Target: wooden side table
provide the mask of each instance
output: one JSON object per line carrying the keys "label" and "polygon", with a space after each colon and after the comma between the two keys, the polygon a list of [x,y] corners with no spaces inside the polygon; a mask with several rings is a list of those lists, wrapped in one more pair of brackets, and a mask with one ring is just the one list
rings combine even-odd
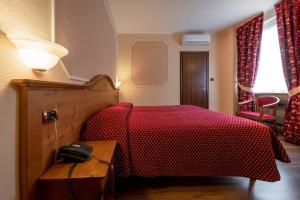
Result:
{"label": "wooden side table", "polygon": [[[74,170],[72,174],[71,180],[72,186],[72,190],[76,196],[79,200],[84,199],[94,200],[99,199],[104,199],[106,200],[114,198],[114,172],[113,165],[114,157],[113,159],[116,141],[113,140],[109,141],[98,141],[82,142],[93,147],[92,155],[95,156],[83,163],[78,163]],[[58,163],[53,166],[40,177],[39,181],[42,193],[42,200],[67,200],[72,199],[71,193],[68,187],[68,173],[72,163]],[[95,158],[97,158],[111,162],[111,168],[106,164],[101,163]]]}

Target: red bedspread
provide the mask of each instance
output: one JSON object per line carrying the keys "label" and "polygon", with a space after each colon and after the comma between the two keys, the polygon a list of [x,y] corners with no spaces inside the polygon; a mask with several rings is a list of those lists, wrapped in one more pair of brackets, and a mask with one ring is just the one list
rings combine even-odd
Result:
{"label": "red bedspread", "polygon": [[87,128],[83,135],[83,139],[90,140],[116,139],[120,145],[117,148],[116,162],[117,176],[170,176],[238,176],[267,181],[276,181],[280,180],[280,175],[276,166],[275,157],[283,162],[290,162],[288,156],[280,142],[273,133],[271,129],[262,124],[245,119],[221,113],[213,112],[198,107],[186,105],[180,106],[140,107],[134,107],[130,104],[120,104],[99,113],[92,118],[87,123]]}

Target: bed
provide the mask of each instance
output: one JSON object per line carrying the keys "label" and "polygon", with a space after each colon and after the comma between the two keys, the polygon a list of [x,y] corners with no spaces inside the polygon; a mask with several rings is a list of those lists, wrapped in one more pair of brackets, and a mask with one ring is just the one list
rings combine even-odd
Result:
{"label": "bed", "polygon": [[116,139],[119,143],[116,154],[116,169],[118,177],[139,176],[145,177],[162,176],[234,176],[247,177],[251,179],[273,182],[280,180],[280,175],[276,165],[275,158],[285,163],[290,162],[289,158],[280,142],[270,128],[262,124],[238,117],[211,111],[198,107],[189,105],[173,106],[134,106],[130,103],[121,103],[106,109],[98,113],[88,120],[86,124],[85,130],[82,135],[82,140],[101,140]]}
{"label": "bed", "polygon": [[[289,162],[288,157],[280,143],[268,128],[254,122],[219,113],[211,113],[206,110],[190,106],[144,107],[137,107],[127,103],[119,104],[119,91],[114,85],[110,77],[106,75],[97,75],[88,82],[82,85],[24,79],[18,79],[12,80],[12,84],[18,91],[20,131],[20,198],[26,200],[39,200],[41,191],[37,180],[54,162],[54,157],[57,147],[70,144],[84,138],[88,140],[117,139],[118,143],[116,154],[116,165],[117,176],[123,177],[132,176],[235,176],[241,176],[270,181],[275,181],[280,179],[275,162],[275,158],[285,162]],[[41,118],[43,110],[58,110],[58,119],[56,123],[43,124]],[[196,116],[200,117],[198,121],[208,122],[207,127],[194,124],[193,120]],[[183,128],[179,123],[187,123],[187,127]],[[82,135],[82,128],[86,123],[86,130]],[[215,119],[221,121],[223,125],[218,123]],[[228,166],[228,170],[222,169]],[[57,138],[54,136],[57,131]]]}

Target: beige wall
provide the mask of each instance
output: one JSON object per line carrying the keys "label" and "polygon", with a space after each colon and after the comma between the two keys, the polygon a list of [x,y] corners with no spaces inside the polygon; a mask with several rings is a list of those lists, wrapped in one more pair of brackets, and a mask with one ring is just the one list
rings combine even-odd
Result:
{"label": "beige wall", "polygon": [[55,37],[56,41],[72,51],[70,51],[69,55],[63,58],[64,63],[69,72],[72,77],[79,77],[88,79],[92,78],[95,74],[103,73],[111,76],[114,81],[116,74],[116,63],[117,33],[111,23],[110,16],[103,0],[88,0],[87,2],[82,0],[57,0],[55,3],[55,17],[56,21],[55,26]]}
{"label": "beige wall", "polygon": [[[211,51],[211,45],[195,46],[187,46],[183,47],[181,44],[181,39],[180,35],[160,34],[120,34],[118,40],[119,52],[117,74],[122,83],[120,90],[120,100],[132,102],[136,105],[175,105],[180,103],[180,51]],[[168,53],[169,57],[168,68],[168,81],[161,85],[155,86],[137,86],[132,82],[131,77],[130,48],[134,42],[139,41],[162,41],[168,45]],[[216,105],[214,101],[215,92],[211,89],[210,94],[210,108],[214,110]],[[209,71],[211,78],[214,74],[214,67]],[[210,81],[210,87],[215,87],[215,83]],[[214,66],[213,60],[211,60],[210,66]],[[211,52],[210,58],[214,56]]]}
{"label": "beige wall", "polygon": [[216,34],[216,42],[217,44],[215,49],[216,53],[215,61],[216,63],[216,73],[218,77],[218,86],[217,84],[218,92],[219,109],[218,111],[232,114],[235,113],[236,107],[236,65],[237,56],[236,41],[236,32],[234,27],[232,27]]}
{"label": "beige wall", "polygon": [[[210,45],[190,46],[181,46],[181,35],[179,34],[172,35],[168,34],[119,34],[119,57],[117,71],[118,76],[122,83],[120,90],[120,100],[132,102],[136,105],[165,105],[180,104],[180,51],[209,51],[209,77],[215,79],[215,81],[209,81],[209,108],[212,110],[233,113],[234,81],[235,56],[234,41],[234,33],[233,29],[228,31],[212,35],[212,41]],[[140,40],[164,41],[168,45],[169,51],[169,64],[168,81],[162,85],[158,86],[147,86],[141,87],[137,86],[132,82],[131,77],[130,49],[133,43]]]}
{"label": "beige wall", "polygon": [[[22,78],[39,79],[44,80],[66,82],[70,82],[69,78],[61,66],[59,65],[44,73],[34,73],[29,69],[23,65],[14,47],[6,36],[36,39],[51,40],[52,0],[2,0],[0,2],[0,114],[0,189],[0,200],[14,200],[19,198],[19,167],[18,146],[18,128],[17,97],[16,90],[10,84],[11,79]],[[116,58],[110,57],[106,59],[113,59],[110,63],[114,63]],[[111,29],[111,24],[107,23],[107,27],[101,27]],[[112,65],[110,70],[114,71],[115,67]],[[102,73],[101,69],[96,72]],[[68,50],[72,53],[72,48]]]}
{"label": "beige wall", "polygon": [[143,86],[147,86],[151,85],[152,86],[163,85],[168,79],[168,46],[164,42],[158,41],[136,41],[131,48],[131,79],[136,85]]}

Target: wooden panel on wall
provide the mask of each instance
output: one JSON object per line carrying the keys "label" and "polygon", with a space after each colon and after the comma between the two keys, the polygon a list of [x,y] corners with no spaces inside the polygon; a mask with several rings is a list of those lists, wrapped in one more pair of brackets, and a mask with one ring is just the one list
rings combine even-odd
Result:
{"label": "wooden panel on wall", "polygon": [[131,48],[131,78],[133,82],[137,85],[142,86],[161,85],[165,83],[168,79],[168,46],[164,42],[160,41],[136,41]]}
{"label": "wooden panel on wall", "polygon": [[55,123],[43,124],[41,118],[43,110],[51,110],[56,109],[58,114],[58,118],[56,123],[57,127],[57,146],[65,145],[79,140],[81,129],[85,121],[97,112],[105,108],[118,103],[118,92],[109,76],[104,75],[98,75],[84,85],[80,85],[42,81],[21,79],[17,80],[13,80],[14,85],[18,86],[20,102],[20,135],[21,175],[21,200],[34,200],[40,198],[39,190],[36,181],[54,162],[55,146]]}

